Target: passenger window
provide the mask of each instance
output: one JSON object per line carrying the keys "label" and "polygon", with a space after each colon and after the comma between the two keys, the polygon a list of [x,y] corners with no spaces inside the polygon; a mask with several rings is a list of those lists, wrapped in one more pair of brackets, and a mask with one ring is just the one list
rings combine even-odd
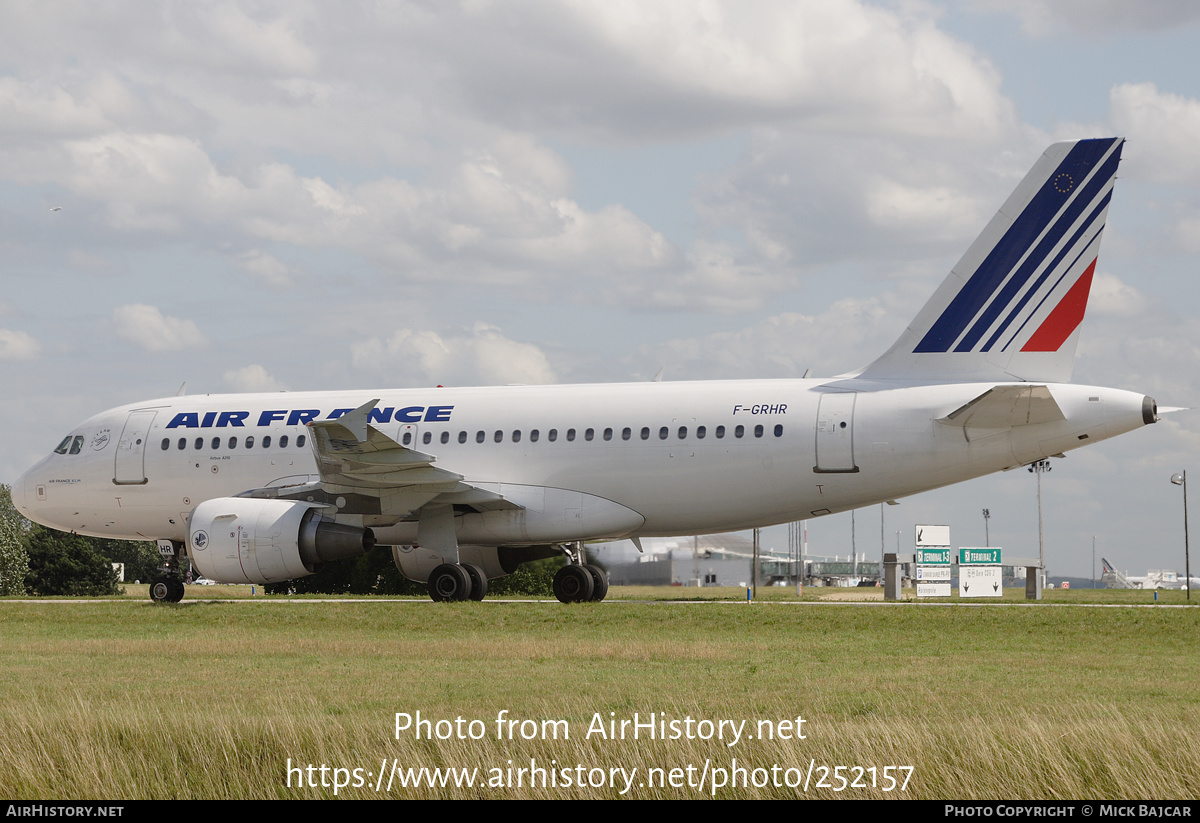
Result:
{"label": "passenger window", "polygon": [[631,438],[632,432],[629,427],[625,427],[622,431],[622,439],[627,441]]}
{"label": "passenger window", "polygon": [[182,450],[186,448],[187,442],[186,438],[179,438],[177,445],[178,450]]}
{"label": "passenger window", "polygon": [[427,445],[432,442],[432,433],[427,431],[423,435],[423,443]]}
{"label": "passenger window", "polygon": [[515,443],[520,442],[521,436],[520,430],[514,430],[512,433],[512,441]]}
{"label": "passenger window", "polygon": [[566,438],[569,442],[574,441],[576,433],[574,428],[572,428],[567,430]]}
{"label": "passenger window", "polygon": [[54,453],[65,455],[67,452],[73,436],[69,435],[54,449]]}
{"label": "passenger window", "polygon": [[228,443],[228,449],[236,449],[237,444],[237,440],[236,436],[230,436]]}
{"label": "passenger window", "polygon": [[485,440],[486,435],[484,431],[481,430],[477,432],[476,438],[476,442],[482,444]]}
{"label": "passenger window", "polygon": [[405,431],[402,437],[401,444],[405,446],[411,445],[412,441],[412,435],[411,431]]}
{"label": "passenger window", "polygon": [[254,436],[247,436],[245,442],[245,448],[249,449],[253,448],[254,444]]}
{"label": "passenger window", "polygon": [[213,437],[211,443],[211,449],[215,450],[219,449],[220,445],[220,437]]}
{"label": "passenger window", "polygon": [[268,435],[263,437],[262,442],[262,447],[265,449],[270,447],[272,438]]}
{"label": "passenger window", "polygon": [[551,442],[555,442],[557,439],[557,429],[551,429],[548,433],[548,440]]}
{"label": "passenger window", "polygon": [[686,438],[687,434],[687,426],[681,426],[678,430],[678,439],[682,440]]}
{"label": "passenger window", "polygon": [[204,441],[202,437],[196,437],[194,444],[194,449],[198,450],[202,449]]}
{"label": "passenger window", "polygon": [[641,430],[641,440],[648,440],[650,435],[650,431],[649,427],[643,427]]}
{"label": "passenger window", "polygon": [[539,429],[532,429],[530,433],[530,442],[537,442],[539,439]]}
{"label": "passenger window", "polygon": [[777,424],[774,428],[774,437],[781,437],[783,432],[783,427],[781,424]]}
{"label": "passenger window", "polygon": [[764,426],[760,424],[755,426],[754,435],[757,438],[762,438],[764,431]]}
{"label": "passenger window", "polygon": [[698,426],[696,430],[696,435],[698,439],[704,439],[706,435],[706,426]]}
{"label": "passenger window", "polygon": [[163,451],[169,450],[170,446],[170,442],[169,438],[164,438],[162,441],[161,447]]}
{"label": "passenger window", "polygon": [[603,435],[603,439],[606,441],[611,441],[613,434],[613,428],[605,428]]}
{"label": "passenger window", "polygon": [[440,437],[440,441],[442,444],[446,444],[449,442],[450,436],[448,431],[443,431]]}
{"label": "passenger window", "polygon": [[[74,437],[69,453],[72,455],[76,455],[81,452],[84,440],[82,434]],[[140,440],[137,442],[140,444]]]}
{"label": "passenger window", "polygon": [[297,437],[296,446],[299,447],[304,447],[306,440],[306,436],[302,434]]}
{"label": "passenger window", "polygon": [[282,435],[279,439],[279,448],[285,448],[288,446],[289,436],[287,435]]}
{"label": "passenger window", "polygon": [[659,440],[665,440],[669,435],[669,428],[664,426],[660,428],[659,435]]}
{"label": "passenger window", "polygon": [[723,425],[719,425],[715,430],[715,435],[717,439],[722,439],[725,434],[725,428]]}
{"label": "passenger window", "polygon": [[589,442],[593,440],[594,436],[594,429],[588,428],[585,432],[585,440]]}
{"label": "passenger window", "polygon": [[737,425],[734,432],[735,438],[742,438],[744,433],[744,425]]}
{"label": "passenger window", "polygon": [[496,430],[494,433],[494,442],[498,443],[502,442],[503,438],[503,432],[500,430]]}
{"label": "passenger window", "polygon": [[458,437],[458,443],[462,444],[466,443],[467,439],[467,431],[460,431]]}

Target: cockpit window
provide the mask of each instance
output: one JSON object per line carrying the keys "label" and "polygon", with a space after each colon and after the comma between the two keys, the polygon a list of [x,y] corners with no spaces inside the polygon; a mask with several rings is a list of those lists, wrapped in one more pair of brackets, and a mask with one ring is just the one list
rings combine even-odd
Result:
{"label": "cockpit window", "polygon": [[72,439],[72,435],[67,435],[64,439],[54,450],[54,453],[59,454],[66,454]]}
{"label": "cockpit window", "polygon": [[81,434],[74,437],[70,447],[69,454],[72,455],[76,455],[80,453],[82,449],[84,441],[84,438]]}

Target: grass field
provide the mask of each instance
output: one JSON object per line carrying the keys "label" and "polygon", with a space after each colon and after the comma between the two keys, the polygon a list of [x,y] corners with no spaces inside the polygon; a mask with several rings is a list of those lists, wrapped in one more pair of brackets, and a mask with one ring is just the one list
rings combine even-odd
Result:
{"label": "grass field", "polygon": [[[651,601],[665,591],[614,589],[615,600],[602,604],[339,601],[249,597],[249,587],[192,588],[179,606],[155,606],[133,585],[128,599],[112,602],[0,602],[0,795],[15,798],[211,798],[332,797],[360,797],[640,797],[1191,798],[1200,794],[1200,690],[1200,609],[1087,607],[1081,603],[1153,602],[1151,592],[1050,591],[1042,605],[974,607],[781,602],[788,590],[759,590],[770,598],[754,604]],[[417,767],[478,769],[473,785],[400,787],[398,778]],[[610,739],[595,723],[635,719],[653,714],[676,739]],[[397,712],[431,721],[420,740],[411,728],[396,733]],[[1183,593],[1167,592],[1159,603],[1182,602]],[[701,592],[676,589],[669,596],[698,596]],[[837,592],[812,589],[812,599]]]}

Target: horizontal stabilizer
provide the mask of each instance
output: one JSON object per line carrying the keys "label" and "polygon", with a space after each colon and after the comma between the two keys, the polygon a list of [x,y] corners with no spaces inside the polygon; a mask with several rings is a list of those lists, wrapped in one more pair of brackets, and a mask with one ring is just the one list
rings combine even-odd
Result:
{"label": "horizontal stabilizer", "polygon": [[973,428],[998,429],[1058,421],[1067,419],[1046,385],[1011,385],[994,387],[937,421],[943,424]]}

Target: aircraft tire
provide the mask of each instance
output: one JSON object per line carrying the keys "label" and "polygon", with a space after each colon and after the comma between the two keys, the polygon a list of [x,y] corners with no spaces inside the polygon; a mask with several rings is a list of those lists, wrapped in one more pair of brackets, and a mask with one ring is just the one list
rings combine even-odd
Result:
{"label": "aircraft tire", "polygon": [[151,600],[156,603],[173,602],[174,587],[172,585],[172,579],[167,577],[158,577],[151,581],[149,589],[149,595]]}
{"label": "aircraft tire", "polygon": [[488,588],[488,580],[485,574],[481,568],[472,564],[461,564],[462,568],[466,571],[470,580],[470,586],[468,598],[475,601],[482,601],[486,596]]}
{"label": "aircraft tire", "polygon": [[176,603],[180,602],[185,597],[185,583],[177,578],[170,578],[169,580],[172,591],[169,600]]}
{"label": "aircraft tire", "polygon": [[469,596],[472,588],[469,573],[460,565],[456,564],[444,563],[434,569],[429,578],[429,591],[431,599],[437,602],[448,602],[466,600]]}
{"label": "aircraft tire", "polygon": [[582,567],[590,573],[593,581],[593,591],[591,597],[589,598],[591,602],[599,602],[604,600],[608,592],[609,585],[607,576],[604,571],[597,566],[589,564]]}
{"label": "aircraft tire", "polygon": [[594,587],[592,575],[584,567],[575,565],[568,565],[559,570],[556,574],[553,581],[553,590],[557,599],[564,603],[583,602],[591,599]]}

